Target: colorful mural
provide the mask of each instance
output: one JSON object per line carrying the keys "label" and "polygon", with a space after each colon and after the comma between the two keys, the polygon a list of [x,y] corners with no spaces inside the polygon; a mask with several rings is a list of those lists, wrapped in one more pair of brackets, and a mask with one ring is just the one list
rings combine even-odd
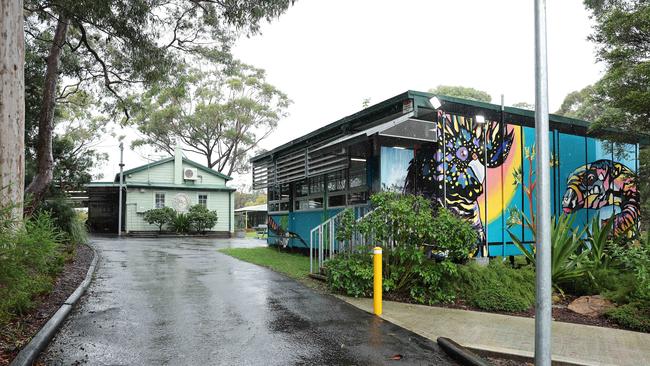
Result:
{"label": "colorful mural", "polygon": [[[470,118],[440,113],[438,119],[438,130],[444,132],[444,149],[442,137],[437,144],[424,143],[415,149],[415,155],[409,165],[403,192],[423,195],[442,204],[445,190],[447,207],[471,222],[480,237],[477,254],[487,256],[520,254],[507,235],[506,228],[521,238],[524,243],[532,243],[534,239],[531,231],[521,225],[507,226],[510,211],[519,209],[530,218],[536,211],[534,199],[529,199],[525,188],[535,184],[535,128],[509,124],[503,125],[494,121],[479,125]],[[549,142],[553,158],[549,164],[552,174],[551,210],[553,214],[576,213],[575,225],[586,225],[595,214],[603,221],[614,217],[616,234],[627,232],[638,225],[640,212],[639,205],[639,193],[636,186],[636,144],[627,144],[624,148],[628,153],[624,163],[617,160],[612,152],[613,143],[590,137],[561,133],[556,130],[549,132]]]}
{"label": "colorful mural", "polygon": [[613,218],[615,234],[631,233],[631,229],[637,225],[640,214],[640,207],[639,203],[640,195],[637,189],[636,180],[636,174],[628,167],[620,163],[609,160],[598,160],[575,169],[567,181],[567,188],[562,199],[562,206],[565,213],[571,213],[581,209],[594,209],[599,210],[600,221],[605,221]]}
{"label": "colorful mural", "polygon": [[487,255],[486,239],[483,224],[486,219],[485,213],[481,213],[479,198],[485,200],[484,185],[488,170],[502,166],[510,152],[514,141],[514,129],[503,129],[497,122],[489,122],[482,124],[475,123],[472,119],[454,115],[444,115],[441,111],[438,120],[439,137],[444,133],[444,146],[423,148],[416,153],[421,157],[411,160],[404,191],[414,193],[425,193],[441,201],[446,190],[446,204],[448,208],[470,221],[479,234],[479,243],[482,255]]}
{"label": "colorful mural", "polygon": [[[289,223],[289,215],[277,215],[273,216],[268,216],[267,224],[268,230],[268,242],[273,241],[272,244],[278,245],[286,248],[291,241],[297,240],[301,243],[303,247],[309,247],[306,241],[298,234],[288,229]],[[276,219],[280,221],[279,224]]]}

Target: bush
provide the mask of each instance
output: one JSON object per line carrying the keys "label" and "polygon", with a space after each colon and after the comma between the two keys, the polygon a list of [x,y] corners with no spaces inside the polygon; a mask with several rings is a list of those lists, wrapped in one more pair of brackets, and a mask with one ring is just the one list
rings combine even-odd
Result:
{"label": "bush", "polygon": [[21,314],[33,306],[32,300],[34,296],[50,290],[55,275],[61,271],[64,259],[60,249],[62,234],[48,212],[40,212],[35,214],[20,226],[13,229],[0,229],[0,323],[9,319],[12,314]]}
{"label": "bush", "polygon": [[[383,290],[387,293],[410,298],[412,302],[429,304],[452,301],[455,297],[454,289],[451,285],[452,279],[456,273],[456,265],[448,261],[437,263],[427,260],[421,250],[414,246],[408,246],[385,250],[383,257]],[[347,256],[340,255],[326,262],[326,266],[328,273],[328,284],[333,291],[340,292],[353,297],[372,295],[373,288],[373,269],[372,256],[368,254],[354,254]]]}
{"label": "bush", "polygon": [[478,240],[478,235],[472,226],[465,220],[453,214],[445,208],[440,208],[432,222],[431,233],[436,248],[450,260],[457,263],[463,263],[469,258],[471,249],[475,247]]}
{"label": "bush", "polygon": [[207,229],[210,229],[215,226],[218,220],[218,216],[216,211],[211,211],[202,205],[196,204],[198,205],[191,206],[187,215],[191,223],[192,227],[198,232],[204,234]]}
{"label": "bush", "polygon": [[643,332],[650,332],[650,303],[644,302],[646,303],[631,303],[609,310],[606,314],[606,316],[614,321],[618,324],[626,328]]}
{"label": "bush", "polygon": [[188,214],[178,213],[172,218],[169,224],[171,230],[177,233],[182,234],[189,233],[192,227],[192,223]]}
{"label": "bush", "polygon": [[326,266],[328,281],[328,285],[332,291],[342,293],[348,296],[358,297],[365,296],[371,296],[373,291],[373,266],[371,254],[353,254],[346,257],[340,255],[326,262]]}
{"label": "bush", "polygon": [[159,229],[159,232],[162,232],[162,227],[165,225],[170,223],[176,215],[176,213],[174,209],[170,207],[163,207],[149,210],[144,213],[144,220],[148,223],[157,225]]}
{"label": "bush", "polygon": [[85,224],[80,217],[80,214],[77,213],[67,201],[65,197],[58,196],[44,202],[39,207],[38,212],[48,212],[53,220],[56,226],[64,235],[62,241],[73,246],[77,244],[83,244],[88,242],[88,236]]}
{"label": "bush", "polygon": [[491,311],[503,311],[514,312],[527,310],[535,303],[535,273],[529,268],[514,269],[496,261],[492,261],[485,268],[474,264],[459,266],[459,280],[457,285],[459,293],[470,304],[484,310]]}

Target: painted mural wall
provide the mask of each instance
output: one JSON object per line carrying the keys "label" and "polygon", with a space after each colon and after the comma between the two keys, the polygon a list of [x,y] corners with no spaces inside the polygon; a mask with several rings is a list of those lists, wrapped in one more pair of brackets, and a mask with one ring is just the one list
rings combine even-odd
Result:
{"label": "painted mural wall", "polygon": [[[514,211],[521,210],[529,217],[536,212],[534,195],[528,187],[534,187],[536,161],[534,128],[488,121],[484,124],[478,124],[470,118],[440,112],[438,120],[440,144],[423,145],[415,151],[415,156],[409,163],[404,192],[422,194],[441,203],[444,197],[448,208],[470,221],[480,235],[480,241],[476,246],[476,254],[484,256],[500,256],[520,254],[511,241],[507,229],[530,244],[534,241],[532,233],[519,224],[514,224],[511,216]],[[549,164],[552,174],[551,210],[555,216],[565,213],[576,214],[576,225],[585,225],[596,216],[602,221],[613,218],[616,233],[628,232],[639,223],[639,195],[635,180],[638,164],[638,146],[634,144],[618,144],[594,138],[563,133],[553,130],[548,133],[552,159]]]}

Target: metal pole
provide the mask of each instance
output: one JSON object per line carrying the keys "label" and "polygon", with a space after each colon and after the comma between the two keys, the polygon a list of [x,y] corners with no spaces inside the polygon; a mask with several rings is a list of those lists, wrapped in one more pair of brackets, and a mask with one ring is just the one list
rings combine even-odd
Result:
{"label": "metal pole", "polygon": [[488,191],[488,165],[487,142],[487,134],[488,124],[491,124],[490,120],[486,122],[483,126],[484,134],[484,180],[483,184],[484,204],[484,233],[485,237],[484,250],[483,256],[488,257],[489,255],[488,229]]}
{"label": "metal pole", "polygon": [[535,366],[550,366],[552,358],[551,345],[551,323],[552,319],[551,306],[551,254],[550,231],[551,223],[550,200],[550,173],[549,164],[550,158],[548,133],[549,129],[548,102],[547,51],[546,28],[546,0],[535,0],[535,77],[536,81],[535,116],[536,148],[537,146],[538,156],[536,165],[537,173],[536,272],[536,306],[535,329]]}
{"label": "metal pole", "polygon": [[124,168],[123,159],[123,144],[121,141],[119,146],[120,150],[120,163],[119,165],[120,169],[119,186],[118,219],[118,236],[121,236],[122,232],[122,211],[123,177],[123,166]]}
{"label": "metal pole", "polygon": [[[505,199],[503,186],[505,181],[504,180],[504,171],[505,157],[503,157],[503,160],[500,165],[500,181],[502,186],[501,189],[501,211],[503,212],[505,209]],[[505,137],[506,131],[506,127],[504,121],[504,94],[501,94],[500,120],[500,126],[502,142]],[[505,260],[505,234],[502,229],[502,260]],[[504,216],[505,215],[501,215],[501,221],[502,228],[505,227]]]}
{"label": "metal pole", "polygon": [[446,158],[446,143],[445,139],[446,133],[445,134],[446,126],[446,115],[443,111],[442,116],[442,129],[441,133],[442,133],[443,155],[442,161],[443,173],[443,205],[446,209],[447,205],[446,198],[447,194],[446,177],[446,170],[445,166]]}

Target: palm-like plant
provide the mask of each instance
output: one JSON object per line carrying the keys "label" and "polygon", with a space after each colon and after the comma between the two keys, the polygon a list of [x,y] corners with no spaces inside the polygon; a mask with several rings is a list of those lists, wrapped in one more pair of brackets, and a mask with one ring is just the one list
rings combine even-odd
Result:
{"label": "palm-like plant", "polygon": [[[574,228],[575,215],[567,215],[563,214],[558,218],[553,218],[551,230],[551,242],[552,258],[551,263],[552,269],[552,282],[556,290],[563,294],[559,284],[568,280],[580,277],[586,274],[589,269],[589,250],[584,250],[585,244],[582,238],[585,234],[586,228],[580,229]],[[514,243],[530,262],[536,265],[536,258],[534,249],[530,249],[527,245],[523,244],[521,239],[509,231],[509,234]],[[532,222],[521,213],[528,226]]]}
{"label": "palm-like plant", "polygon": [[607,247],[610,245],[614,219],[613,218],[606,221],[605,224],[601,226],[601,221],[599,217],[595,217],[591,222],[587,230],[587,241],[590,247],[589,253],[589,257],[592,263],[592,266],[597,269],[604,269],[608,267],[609,263],[609,256],[607,253]]}

